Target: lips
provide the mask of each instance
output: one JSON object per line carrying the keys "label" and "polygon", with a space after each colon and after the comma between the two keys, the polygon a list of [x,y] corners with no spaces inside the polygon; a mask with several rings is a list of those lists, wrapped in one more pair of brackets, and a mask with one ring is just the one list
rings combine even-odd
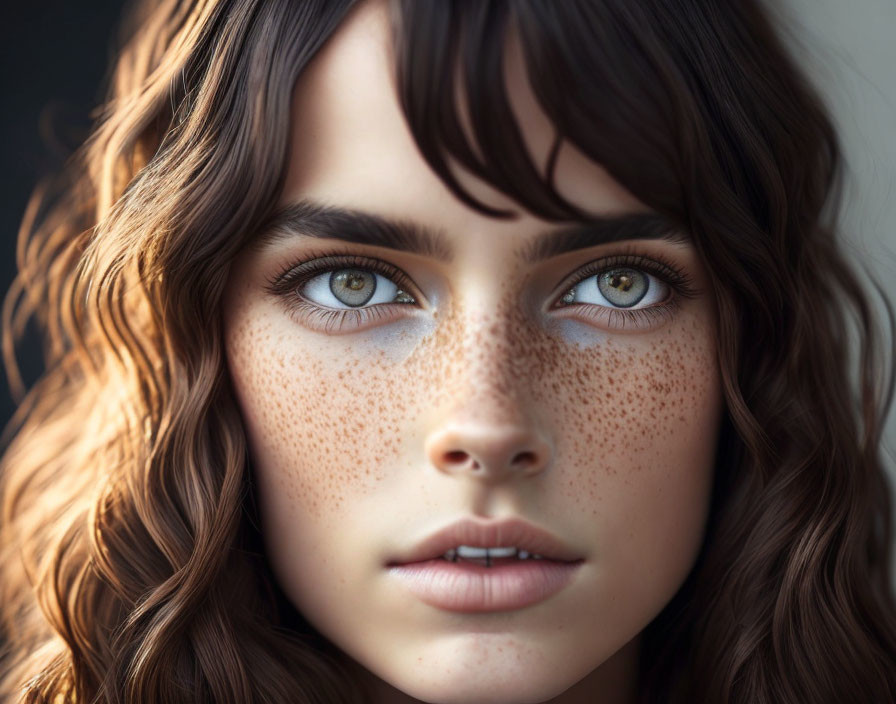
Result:
{"label": "lips", "polygon": [[405,565],[441,558],[444,554],[461,546],[484,548],[513,547],[526,552],[539,555],[546,560],[561,562],[576,562],[582,560],[582,556],[562,541],[539,527],[520,519],[487,522],[474,519],[464,519],[436,532],[388,561],[387,566]]}
{"label": "lips", "polygon": [[[386,567],[389,580],[430,607],[456,613],[478,613],[518,611],[535,606],[558,595],[582,573],[584,557],[551,533],[522,520],[483,521],[470,518],[457,522],[429,536],[387,562]],[[445,559],[446,552],[450,556],[460,553],[472,556],[455,561]],[[520,559],[521,553],[538,554],[540,559]],[[479,562],[476,557],[484,552],[487,557]]]}

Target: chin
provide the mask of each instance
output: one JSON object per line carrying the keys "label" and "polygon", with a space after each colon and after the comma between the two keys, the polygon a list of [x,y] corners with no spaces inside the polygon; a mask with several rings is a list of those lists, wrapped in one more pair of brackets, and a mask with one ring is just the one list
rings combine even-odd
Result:
{"label": "chin", "polygon": [[[415,654],[413,665],[404,663],[382,674],[376,685],[397,689],[407,695],[427,704],[539,704],[550,701],[577,683],[590,672],[585,663],[578,663],[579,668],[586,668],[584,672],[565,668],[540,656],[537,648],[529,648],[508,642],[489,644],[489,654],[476,653],[477,647],[471,644],[468,648],[462,643],[456,643],[456,647],[465,649],[462,653],[448,653],[436,656],[433,652]],[[383,697],[382,701],[391,701],[389,697]]]}

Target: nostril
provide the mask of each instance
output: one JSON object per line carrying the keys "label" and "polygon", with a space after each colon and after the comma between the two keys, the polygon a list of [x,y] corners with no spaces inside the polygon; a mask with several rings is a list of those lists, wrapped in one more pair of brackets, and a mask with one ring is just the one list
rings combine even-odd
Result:
{"label": "nostril", "polygon": [[552,450],[548,443],[535,429],[520,425],[472,424],[448,426],[439,429],[427,437],[424,448],[430,465],[442,472],[458,476],[468,476],[488,481],[504,480],[514,474],[529,477],[539,473],[551,463]]}
{"label": "nostril", "polygon": [[511,461],[511,465],[524,465],[528,466],[533,464],[536,460],[535,454],[530,451],[521,452],[514,456],[513,460]]}

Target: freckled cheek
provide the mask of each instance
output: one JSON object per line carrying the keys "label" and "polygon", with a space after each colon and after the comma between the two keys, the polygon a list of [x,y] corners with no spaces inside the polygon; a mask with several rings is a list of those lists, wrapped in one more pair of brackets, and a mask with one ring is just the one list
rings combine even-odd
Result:
{"label": "freckled cheek", "polygon": [[701,328],[686,335],[670,331],[649,345],[615,343],[597,355],[570,354],[548,381],[548,389],[554,388],[551,413],[557,424],[557,481],[546,487],[555,511],[573,506],[593,517],[604,550],[616,550],[623,546],[650,545],[652,551],[693,549],[702,531],[710,493],[721,404],[715,349],[710,330]]}
{"label": "freckled cheek", "polygon": [[229,366],[246,427],[257,478],[267,505],[278,507],[275,513],[288,520],[334,515],[352,505],[352,498],[373,488],[403,449],[401,440],[409,424],[408,387],[404,382],[398,394],[386,362],[368,354],[331,354],[290,333],[276,332],[277,327],[256,323],[231,338],[228,345]]}

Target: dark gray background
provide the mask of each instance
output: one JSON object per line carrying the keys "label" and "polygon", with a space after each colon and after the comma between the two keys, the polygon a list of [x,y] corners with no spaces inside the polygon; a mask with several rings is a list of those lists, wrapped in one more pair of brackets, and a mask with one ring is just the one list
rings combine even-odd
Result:
{"label": "dark gray background", "polygon": [[[0,185],[0,291],[7,292],[15,271],[15,241],[20,221],[33,188],[40,179],[58,170],[87,133],[91,112],[103,99],[102,85],[114,46],[118,21],[125,5],[124,0],[91,0],[85,3],[66,0],[42,0],[38,2],[5,2],[0,30],[0,136]],[[40,347],[29,337],[19,356],[27,379],[33,379],[40,370]],[[5,372],[0,372],[0,424],[5,425],[14,409]]]}

